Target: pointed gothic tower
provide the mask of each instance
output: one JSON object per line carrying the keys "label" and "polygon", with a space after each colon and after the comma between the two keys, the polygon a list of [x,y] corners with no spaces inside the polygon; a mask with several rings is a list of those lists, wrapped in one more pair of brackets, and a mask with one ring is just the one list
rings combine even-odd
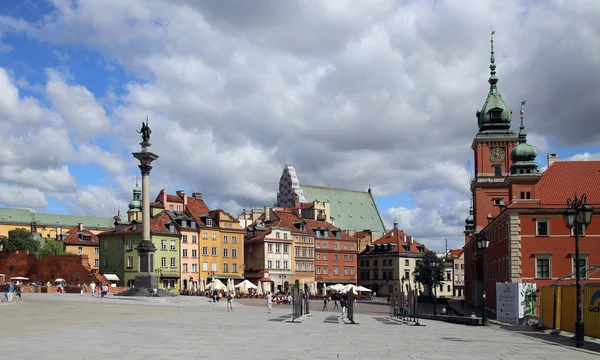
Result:
{"label": "pointed gothic tower", "polygon": [[479,130],[471,145],[474,152],[474,178],[471,184],[474,212],[473,227],[475,234],[483,229],[490,219],[498,215],[501,209],[497,206],[501,198],[507,203],[509,194],[504,182],[509,173],[511,166],[511,160],[509,155],[517,144],[517,135],[510,129],[512,117],[512,111],[502,98],[497,87],[498,80],[496,72],[493,32],[491,42],[490,76],[489,81],[490,88],[484,105],[476,114]]}
{"label": "pointed gothic tower", "polygon": [[128,215],[128,221],[130,222],[134,220],[141,222],[141,208],[142,204],[141,201],[142,191],[139,186],[138,179],[136,176],[136,182],[135,187],[133,190],[133,198],[129,205],[129,209],[127,213]]}

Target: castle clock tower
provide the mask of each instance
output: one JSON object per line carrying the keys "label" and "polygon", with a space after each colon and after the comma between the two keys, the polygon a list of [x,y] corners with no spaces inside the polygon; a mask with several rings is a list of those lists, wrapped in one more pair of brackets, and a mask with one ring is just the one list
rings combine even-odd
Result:
{"label": "castle clock tower", "polygon": [[490,77],[488,81],[490,85],[489,93],[482,109],[477,111],[476,115],[478,122],[479,130],[471,145],[474,152],[474,178],[471,184],[474,212],[473,226],[475,234],[483,229],[493,217],[497,216],[501,210],[499,206],[502,199],[506,205],[508,201],[508,190],[505,184],[506,177],[510,174],[511,164],[510,154],[518,142],[517,134],[510,130],[512,117],[512,111],[502,98],[497,87],[496,66],[495,62],[493,33],[492,31],[491,49]]}

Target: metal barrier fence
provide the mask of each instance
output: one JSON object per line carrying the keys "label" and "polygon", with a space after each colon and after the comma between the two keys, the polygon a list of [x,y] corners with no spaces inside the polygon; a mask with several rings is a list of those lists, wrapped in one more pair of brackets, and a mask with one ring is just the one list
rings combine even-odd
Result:
{"label": "metal barrier fence", "polygon": [[[544,327],[575,333],[576,311],[576,289],[575,285],[555,285],[555,286],[540,287],[539,303],[540,315],[540,321]],[[600,285],[596,284],[582,285],[582,304],[585,336],[597,338],[600,337]]]}
{"label": "metal barrier fence", "polygon": [[299,319],[302,315],[302,306],[303,304],[302,293],[300,290],[298,285],[294,285],[293,287],[292,294],[292,309],[293,311],[292,316],[292,320]]}

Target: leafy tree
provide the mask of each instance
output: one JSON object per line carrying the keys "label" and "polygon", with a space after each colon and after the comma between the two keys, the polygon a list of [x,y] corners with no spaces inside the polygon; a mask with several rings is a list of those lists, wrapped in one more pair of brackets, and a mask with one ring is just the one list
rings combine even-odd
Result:
{"label": "leafy tree", "polygon": [[423,258],[417,261],[414,272],[414,280],[419,283],[423,284],[429,291],[430,300],[433,295],[433,290],[443,284],[444,280],[444,273],[445,259],[439,257],[435,252],[431,251],[424,254]]}
{"label": "leafy tree", "polygon": [[67,252],[65,251],[65,247],[64,243],[57,241],[48,239],[42,247],[40,251],[40,255],[67,255]]}
{"label": "leafy tree", "polygon": [[29,231],[23,228],[17,228],[19,229],[10,230],[7,237],[0,239],[0,243],[5,251],[25,250],[29,250],[29,254],[36,255],[40,252],[40,243],[34,239],[33,234]]}

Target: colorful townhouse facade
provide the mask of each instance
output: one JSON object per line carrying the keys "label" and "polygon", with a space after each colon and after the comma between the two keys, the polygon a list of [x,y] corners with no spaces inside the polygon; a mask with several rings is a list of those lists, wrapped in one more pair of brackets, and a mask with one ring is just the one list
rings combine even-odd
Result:
{"label": "colorful townhouse facade", "polygon": [[[394,228],[390,231],[366,246],[360,253],[358,262],[359,280],[360,285],[371,289],[372,291],[384,296],[390,294],[397,289],[404,288],[406,294],[408,288],[413,289],[417,286],[414,282],[414,271],[417,263],[423,256],[425,252],[429,251],[424,245],[414,240],[412,236],[407,235],[403,230],[398,229],[398,223],[394,221]],[[418,288],[423,291],[422,287]]]}
{"label": "colorful townhouse facade", "polygon": [[[142,223],[136,220],[130,222],[115,222],[115,228],[109,231],[98,234],[100,242],[100,273],[104,275],[116,275],[118,279],[115,283],[119,286],[131,287],[135,285],[135,277],[139,270],[139,257],[135,248],[142,240]],[[180,267],[181,261],[180,251],[181,235],[174,221],[164,211],[152,216],[150,222],[151,240],[156,248],[154,256],[154,270],[158,278],[161,288],[174,292],[178,292],[180,288],[181,271]]]}
{"label": "colorful townhouse facade", "polygon": [[59,235],[57,240],[65,245],[65,251],[68,253],[80,255],[86,255],[90,263],[89,265],[94,269],[99,270],[100,266],[100,250],[99,239],[97,235],[84,227],[81,223],[68,230],[66,234]]}
{"label": "colorful townhouse facade", "polygon": [[[358,257],[357,243],[354,238],[325,220],[315,220],[322,217],[319,212],[311,211],[315,208],[309,204],[304,204],[293,208],[266,207],[264,215],[252,224],[248,226],[245,244],[246,250],[247,277],[254,282],[271,282],[273,290],[286,291],[292,283],[305,284],[308,288],[313,282],[318,287],[326,283],[356,284],[357,280],[356,264]],[[271,262],[271,259],[279,259],[290,259],[284,263]],[[286,268],[277,268],[278,265]]]}

